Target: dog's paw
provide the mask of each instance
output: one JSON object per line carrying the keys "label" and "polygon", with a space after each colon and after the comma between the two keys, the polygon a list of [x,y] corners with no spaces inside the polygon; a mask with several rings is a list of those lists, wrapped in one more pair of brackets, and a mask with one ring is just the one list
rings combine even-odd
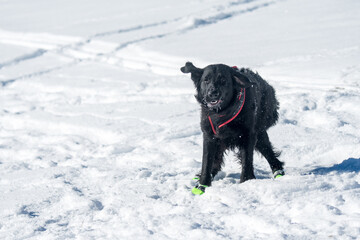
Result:
{"label": "dog's paw", "polygon": [[278,170],[273,173],[273,175],[274,179],[284,176],[285,174],[284,170],[280,169],[282,170]]}
{"label": "dog's paw", "polygon": [[255,175],[252,173],[244,174],[243,172],[240,177],[240,183],[244,183],[244,182],[249,180],[256,179]]}
{"label": "dog's paw", "polygon": [[195,186],[199,185],[200,178],[199,177],[195,177],[193,179],[192,177],[190,184],[192,185],[190,186]]}
{"label": "dog's paw", "polygon": [[205,188],[209,186],[198,184],[197,186],[192,189],[192,193],[195,195],[201,195],[205,193]]}

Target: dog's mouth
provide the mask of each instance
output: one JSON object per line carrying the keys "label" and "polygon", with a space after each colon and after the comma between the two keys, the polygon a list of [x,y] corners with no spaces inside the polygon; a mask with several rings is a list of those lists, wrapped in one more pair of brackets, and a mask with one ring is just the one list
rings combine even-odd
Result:
{"label": "dog's mouth", "polygon": [[220,105],[222,101],[223,100],[220,99],[216,100],[206,101],[207,105],[207,107],[212,108],[210,109],[218,108]]}

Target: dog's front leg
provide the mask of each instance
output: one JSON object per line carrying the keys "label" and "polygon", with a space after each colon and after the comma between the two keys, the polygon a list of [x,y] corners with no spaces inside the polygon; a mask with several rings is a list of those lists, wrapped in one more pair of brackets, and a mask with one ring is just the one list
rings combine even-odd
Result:
{"label": "dog's front leg", "polygon": [[204,135],[203,146],[202,168],[201,171],[199,183],[193,190],[192,192],[195,194],[200,195],[204,193],[206,187],[207,187],[211,186],[212,176],[212,169],[214,161],[217,155],[218,155],[217,152],[220,151],[220,145],[218,140],[214,138]]}
{"label": "dog's front leg", "polygon": [[255,179],[253,164],[253,155],[256,142],[256,135],[251,133],[248,133],[246,137],[246,142],[245,140],[244,146],[240,151],[240,157],[242,168],[240,180],[241,183],[251,179]]}
{"label": "dog's front leg", "polygon": [[211,185],[212,177],[211,172],[212,174],[212,168],[214,161],[214,160],[217,155],[216,153],[219,151],[220,146],[217,139],[214,139],[210,137],[204,135],[203,148],[202,167],[200,179],[200,184],[203,185],[209,186]]}

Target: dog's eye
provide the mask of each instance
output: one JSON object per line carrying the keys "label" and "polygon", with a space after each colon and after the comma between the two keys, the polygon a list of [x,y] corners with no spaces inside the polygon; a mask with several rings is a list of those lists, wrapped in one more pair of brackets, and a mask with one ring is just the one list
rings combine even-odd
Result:
{"label": "dog's eye", "polygon": [[209,82],[210,81],[210,77],[208,76],[207,75],[204,79],[204,82]]}

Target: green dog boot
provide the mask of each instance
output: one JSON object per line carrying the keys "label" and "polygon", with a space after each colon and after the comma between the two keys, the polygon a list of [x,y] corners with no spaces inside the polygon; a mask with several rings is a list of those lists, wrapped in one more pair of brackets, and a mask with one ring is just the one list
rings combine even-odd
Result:
{"label": "green dog boot", "polygon": [[274,172],[273,175],[274,179],[284,176],[285,174],[284,170],[278,170]]}
{"label": "green dog boot", "polygon": [[192,189],[192,193],[195,195],[201,195],[205,193],[205,188],[209,186],[198,184],[197,186]]}

